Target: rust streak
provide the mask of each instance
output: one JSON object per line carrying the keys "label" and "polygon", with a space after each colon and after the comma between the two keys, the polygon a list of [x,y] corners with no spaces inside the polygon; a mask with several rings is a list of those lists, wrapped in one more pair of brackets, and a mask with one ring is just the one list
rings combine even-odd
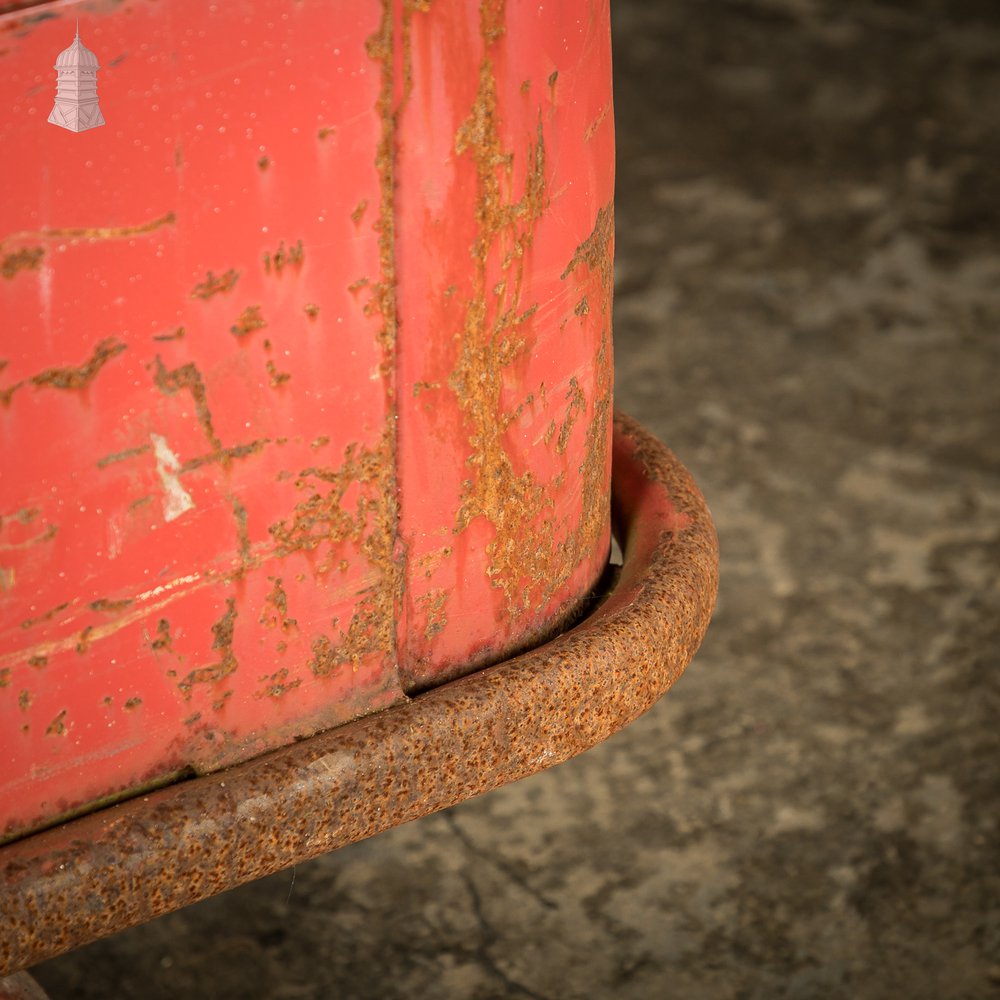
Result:
{"label": "rust streak", "polygon": [[59,530],[57,525],[53,524],[49,524],[41,533],[27,540],[17,543],[0,544],[0,551],[9,551],[26,549],[35,545],[45,543],[55,537]]}
{"label": "rust streak", "polygon": [[152,336],[153,341],[160,342],[176,341],[184,338],[186,334],[186,330],[184,326],[179,326],[171,333]]}
{"label": "rust streak", "polygon": [[0,242],[0,246],[9,241],[31,239],[84,238],[95,240],[102,239],[116,239],[145,234],[163,226],[176,222],[176,214],[171,211],[160,217],[149,222],[131,226],[105,227],[73,227],[45,228],[35,231],[24,231],[11,234]]}
{"label": "rust streak", "polygon": [[58,613],[68,608],[70,602],[63,602],[42,615],[23,621],[20,626],[24,629],[29,629],[37,625],[50,620]]}
{"label": "rust streak", "polygon": [[360,225],[368,205],[367,199],[362,199],[350,214],[350,216],[355,225]]}
{"label": "rust streak", "polygon": [[285,267],[293,266],[300,268],[304,260],[304,248],[301,238],[290,248],[286,250],[284,240],[279,243],[279,247],[272,255],[268,250],[262,255],[266,274],[270,274],[273,268],[275,274],[279,275]]}
{"label": "rust streak", "polygon": [[46,736],[59,735],[64,735],[66,731],[65,720],[68,710],[63,708],[46,728]]}
{"label": "rust streak", "polygon": [[266,363],[266,367],[269,377],[269,383],[271,387],[276,388],[281,386],[290,380],[292,376],[290,372],[279,372],[273,361],[269,359]]}
{"label": "rust streak", "polygon": [[133,600],[129,598],[117,600],[104,598],[91,602],[89,606],[91,610],[101,612],[112,613],[116,613],[123,610],[132,604]]}
{"label": "rust streak", "polygon": [[230,332],[240,339],[248,336],[253,332],[268,326],[261,314],[261,305],[250,305],[245,308],[236,321],[230,328]]}
{"label": "rust streak", "polygon": [[240,573],[244,572],[251,565],[251,545],[248,527],[248,516],[246,508],[238,497],[232,496],[230,500],[236,525],[240,560]]}
{"label": "rust streak", "polygon": [[85,363],[77,367],[64,367],[48,369],[30,378],[30,382],[39,387],[48,387],[67,390],[85,389],[109,361],[126,350],[127,345],[111,337],[103,340],[96,346],[92,355]]}
{"label": "rust streak", "polygon": [[[463,324],[461,354],[448,382],[469,425],[471,477],[466,481],[454,530],[461,533],[475,518],[486,517],[496,531],[487,547],[490,581],[503,591],[508,614],[527,610],[536,602],[538,589],[559,585],[552,577],[552,553],[524,534],[525,523],[551,536],[553,525],[543,517],[552,503],[545,489],[528,473],[516,475],[502,437],[507,422],[502,406],[504,368],[522,353],[528,344],[520,329],[534,314],[534,308],[523,309],[521,299],[525,253],[533,241],[534,228],[548,204],[545,179],[545,145],[540,121],[526,151],[523,193],[517,201],[512,200],[514,154],[502,148],[496,80],[492,60],[486,55],[481,62],[477,95],[469,115],[455,136],[455,153],[473,157],[477,180],[476,215],[479,233],[473,246],[473,288]],[[487,47],[501,35],[502,4],[492,3],[480,7],[480,29]],[[488,262],[499,257],[505,277],[499,282],[488,280]]]}
{"label": "rust streak", "polygon": [[212,625],[213,639],[212,649],[220,651],[220,658],[218,662],[207,666],[194,669],[176,685],[186,699],[190,699],[194,685],[204,683],[215,683],[234,673],[239,667],[232,646],[235,623],[238,616],[234,598],[230,597],[226,599],[226,610],[217,622]]}
{"label": "rust streak", "polygon": [[206,278],[195,286],[191,293],[191,297],[206,300],[217,294],[228,292],[233,288],[239,277],[240,272],[230,267],[222,276],[215,276],[211,270],[207,271]]}
{"label": "rust streak", "polygon": [[196,413],[202,430],[213,449],[213,454],[222,453],[222,445],[214,430],[211,414],[207,402],[207,395],[201,374],[193,362],[189,362],[175,369],[167,370],[158,354],[155,359],[156,370],[154,376],[156,386],[167,395],[173,395],[182,390],[189,391],[195,404]]}
{"label": "rust streak", "polygon": [[96,464],[98,468],[104,468],[109,465],[150,452],[151,447],[148,443],[104,456],[98,460]]}
{"label": "rust streak", "polygon": [[187,460],[180,465],[179,472],[185,473],[201,467],[208,464],[219,463],[225,467],[229,465],[232,460],[245,458],[258,453],[272,441],[268,437],[225,448],[221,447],[208,454],[199,455]]}
{"label": "rust streak", "polygon": [[151,648],[155,651],[163,650],[169,652],[173,652],[172,641],[168,619],[161,618],[157,625],[157,637],[151,643]]}
{"label": "rust streak", "polygon": [[272,591],[265,597],[265,606],[258,620],[260,624],[269,629],[277,627],[285,633],[297,627],[297,620],[288,616],[288,607],[287,594],[283,586],[283,581],[281,577],[268,577],[273,583]]}

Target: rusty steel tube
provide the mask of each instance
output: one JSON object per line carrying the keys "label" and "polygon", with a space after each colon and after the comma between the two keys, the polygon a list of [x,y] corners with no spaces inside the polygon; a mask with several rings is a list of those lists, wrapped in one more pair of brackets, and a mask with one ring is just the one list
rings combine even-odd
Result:
{"label": "rusty steel tube", "polygon": [[598,743],[648,709],[674,682],[699,647],[714,605],[718,566],[717,538],[707,506],[691,477],[670,451],[629,418],[618,415],[615,428],[612,503],[625,560],[617,579],[596,610],[573,629],[536,649],[422,694],[402,704],[221,772],[171,786],[0,848],[0,975],[22,969],[80,945],[405,822],[561,762]]}

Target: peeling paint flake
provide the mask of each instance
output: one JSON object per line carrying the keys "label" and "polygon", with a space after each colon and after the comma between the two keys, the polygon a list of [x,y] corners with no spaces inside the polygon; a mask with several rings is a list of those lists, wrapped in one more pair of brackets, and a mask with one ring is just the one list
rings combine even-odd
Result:
{"label": "peeling paint flake", "polygon": [[173,521],[195,506],[193,499],[180,482],[178,474],[181,467],[177,456],[172,452],[163,436],[156,434],[150,434],[156,461],[156,470],[164,489],[163,508],[165,522]]}

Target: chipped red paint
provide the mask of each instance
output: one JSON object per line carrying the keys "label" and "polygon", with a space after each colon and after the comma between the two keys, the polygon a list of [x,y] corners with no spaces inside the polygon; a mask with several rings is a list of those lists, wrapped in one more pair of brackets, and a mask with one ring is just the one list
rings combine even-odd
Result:
{"label": "chipped red paint", "polygon": [[[0,840],[192,772],[205,773],[407,699],[408,694],[538,642],[577,614],[607,559],[609,516],[613,140],[607,0],[556,0],[541,7],[465,0],[188,4],[130,0],[113,4],[62,4],[0,15],[0,148],[4,149],[0,201],[0,443]],[[107,125],[78,134],[46,124],[55,89],[54,57],[70,43],[77,14],[82,41],[99,56],[98,93]]]}

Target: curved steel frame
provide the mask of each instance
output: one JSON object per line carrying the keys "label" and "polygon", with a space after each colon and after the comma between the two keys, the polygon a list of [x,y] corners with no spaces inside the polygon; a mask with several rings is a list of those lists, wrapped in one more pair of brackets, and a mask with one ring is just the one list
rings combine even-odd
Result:
{"label": "curved steel frame", "polygon": [[599,608],[575,627],[541,647],[420,695],[406,704],[377,713],[216,774],[195,779],[123,803],[0,848],[0,977],[78,946],[458,802],[563,761],[600,742],[647,710],[675,681],[698,649],[714,606],[718,569],[717,540],[709,511],[693,480],[672,453],[630,418],[616,416],[611,504],[625,559],[617,579]]}

